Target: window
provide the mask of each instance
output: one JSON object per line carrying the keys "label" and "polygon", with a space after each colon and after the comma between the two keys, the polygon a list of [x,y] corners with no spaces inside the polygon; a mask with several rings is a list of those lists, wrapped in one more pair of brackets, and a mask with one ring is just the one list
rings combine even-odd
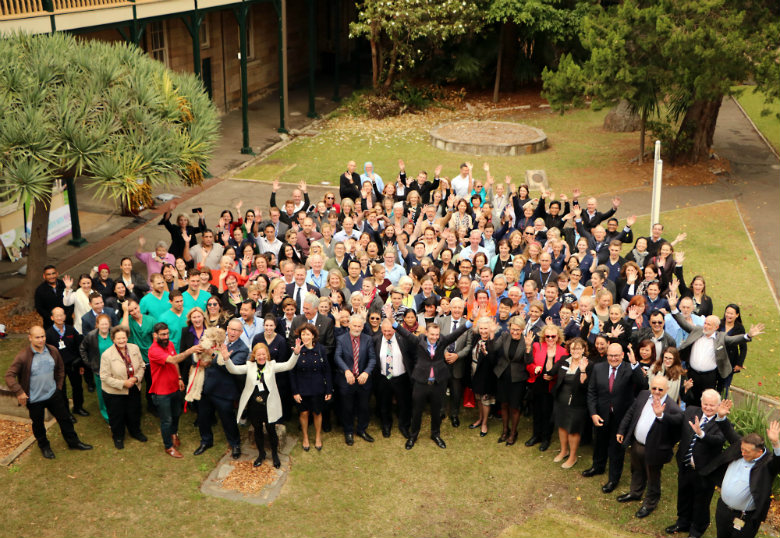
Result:
{"label": "window", "polygon": [[199,40],[200,38],[201,49],[205,49],[210,47],[210,29],[208,20],[208,16],[204,14],[203,19],[199,28],[200,35]]}
{"label": "window", "polygon": [[166,26],[165,21],[156,21],[148,24],[147,29],[147,53],[153,58],[163,63],[168,66],[168,51],[166,35]]}
{"label": "window", "polygon": [[[251,60],[255,58],[254,33],[253,13],[250,8],[247,14],[246,24],[247,32],[247,61]],[[240,32],[237,32],[238,48],[240,54]]]}

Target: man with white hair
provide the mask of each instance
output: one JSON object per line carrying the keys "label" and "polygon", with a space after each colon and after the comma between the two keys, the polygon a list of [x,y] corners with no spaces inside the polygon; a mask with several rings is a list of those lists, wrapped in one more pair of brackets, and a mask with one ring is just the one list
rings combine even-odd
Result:
{"label": "man with white hair", "polygon": [[[679,309],[684,318],[691,324],[697,326],[703,326],[705,317],[699,315],[693,314],[694,304],[693,299],[689,297],[685,297],[679,300]],[[688,337],[689,333],[681,328],[671,313],[667,313],[664,318],[665,324],[664,330],[675,339],[676,347],[680,346],[684,340]]]}
{"label": "man with white hair", "polygon": [[690,536],[701,537],[710,524],[710,506],[715,486],[715,477],[709,464],[721,454],[725,439],[724,434],[720,427],[725,417],[719,417],[721,399],[720,395],[715,389],[707,389],[701,395],[701,407],[689,406],[685,409],[682,424],[680,441],[676,456],[678,467],[678,484],[677,521],[665,529],[666,534],[683,533],[687,532]]}
{"label": "man with white hair", "polygon": [[[457,428],[460,424],[459,413],[463,399],[464,384],[463,380],[466,370],[466,363],[471,351],[466,345],[469,336],[465,332],[454,342],[450,344],[443,354],[450,374],[448,381],[449,399],[445,393],[442,403],[442,412],[449,407],[449,415],[452,426]],[[455,331],[467,321],[463,316],[466,304],[462,298],[453,298],[450,303],[450,315],[437,318],[436,322],[440,327],[440,333],[442,337],[446,336]]]}
{"label": "man with white hair", "polygon": [[[588,198],[586,202],[586,207],[581,216],[584,228],[590,230],[615,214],[621,202],[620,198],[616,196],[612,200],[612,208],[608,211],[603,213],[597,210],[597,200],[593,197]],[[580,192],[578,188],[573,191],[573,199],[572,203],[575,207],[579,207],[579,203],[578,199]]]}
{"label": "man with white hair", "polygon": [[333,241],[338,242],[346,242],[350,238],[354,239],[357,241],[360,237],[360,232],[355,228],[355,224],[354,220],[350,217],[345,217],[342,223],[342,230],[335,234],[334,233]]}
{"label": "man with white hair", "polygon": [[382,425],[383,437],[390,438],[393,420],[393,398],[397,402],[398,410],[398,429],[407,440],[410,436],[411,416],[411,387],[409,373],[413,368],[414,362],[409,353],[404,353],[406,343],[399,337],[395,333],[392,320],[385,318],[380,324],[380,334],[373,337],[376,351],[377,363],[373,376],[376,389],[376,401]]}
{"label": "man with white hair", "polygon": [[625,447],[631,444],[631,487],[628,493],[618,496],[617,500],[622,503],[641,500],[644,496],[642,505],[635,515],[638,519],[646,517],[657,507],[661,493],[661,473],[663,465],[671,460],[674,446],[678,438],[683,416],[682,412],[674,401],[667,397],[669,381],[665,376],[655,376],[650,382],[650,390],[642,390],[621,421],[617,435],[617,441]]}
{"label": "man with white hair", "polygon": [[329,273],[328,271],[324,270],[324,262],[323,257],[319,254],[314,254],[309,257],[310,268],[307,272],[305,282],[310,285],[315,287],[320,290],[326,287]]}
{"label": "man with white hair", "polygon": [[677,293],[672,291],[667,298],[674,318],[682,329],[688,332],[689,336],[682,343],[679,348],[682,355],[687,357],[689,379],[694,380],[690,400],[694,405],[699,403],[703,390],[716,387],[717,377],[726,378],[733,370],[726,350],[727,345],[749,342],[755,337],[763,333],[764,328],[763,324],[752,325],[746,334],[729,336],[718,330],[721,322],[717,316],[707,316],[702,327],[696,326],[688,322],[677,308],[678,298]]}
{"label": "man with white hair", "polygon": [[[348,332],[341,334],[336,340],[336,350],[334,358],[337,372],[334,376],[341,398],[341,416],[346,444],[350,446],[354,444],[354,434],[368,442],[373,442],[374,438],[366,431],[368,426],[370,417],[369,402],[371,391],[371,374],[376,364],[376,353],[370,336],[363,333],[365,318],[354,313],[349,320]],[[357,429],[355,433],[355,419],[357,415]]]}
{"label": "man with white hair", "polygon": [[477,229],[470,231],[469,240],[469,246],[460,251],[459,256],[460,259],[467,259],[473,262],[473,257],[479,252],[484,253],[489,258],[487,250],[480,245],[482,238],[481,232]]}

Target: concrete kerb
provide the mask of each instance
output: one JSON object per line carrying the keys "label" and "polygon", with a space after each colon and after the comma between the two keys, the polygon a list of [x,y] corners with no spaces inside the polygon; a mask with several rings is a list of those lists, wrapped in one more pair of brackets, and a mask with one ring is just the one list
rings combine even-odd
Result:
{"label": "concrete kerb", "polygon": [[[36,441],[34,436],[31,434],[8,455],[0,461],[0,466],[9,466],[29,448]],[[8,415],[0,415],[0,419],[10,421],[26,424],[31,424],[31,420],[28,418],[22,418],[18,416]],[[49,415],[47,410],[47,414],[50,418],[44,421],[44,425],[47,430],[56,423],[55,419]]]}
{"label": "concrete kerb", "polygon": [[768,140],[764,135],[758,128],[739,102],[734,96],[729,96],[741,112],[746,120],[748,121],[753,129],[756,133],[766,145],[768,149],[772,152],[777,159],[780,160],[780,154]]}

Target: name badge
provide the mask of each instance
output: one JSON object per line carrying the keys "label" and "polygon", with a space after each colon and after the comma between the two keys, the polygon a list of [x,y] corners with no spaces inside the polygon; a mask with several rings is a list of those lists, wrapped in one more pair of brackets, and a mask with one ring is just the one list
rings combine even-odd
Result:
{"label": "name badge", "polygon": [[65,349],[65,345],[63,339],[59,340],[58,349],[63,350],[61,349]]}
{"label": "name badge", "polygon": [[733,523],[733,528],[736,530],[740,531],[744,526],[745,525],[745,521],[738,517],[735,517]]}

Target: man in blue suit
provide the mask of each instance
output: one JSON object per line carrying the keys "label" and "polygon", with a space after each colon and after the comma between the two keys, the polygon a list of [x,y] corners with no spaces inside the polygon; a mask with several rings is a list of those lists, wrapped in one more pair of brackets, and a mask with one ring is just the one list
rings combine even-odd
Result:
{"label": "man in blue suit", "polygon": [[[224,365],[219,365],[215,359],[208,368],[204,368],[204,382],[198,410],[198,424],[202,442],[194,452],[196,456],[201,454],[213,446],[214,439],[211,424],[211,418],[216,410],[219,417],[227,440],[231,447],[233,459],[237,459],[241,456],[240,437],[233,410],[233,401],[238,398],[239,394],[238,388],[233,376]],[[227,339],[222,349],[223,360],[230,360],[236,365],[245,365],[249,352],[247,346],[241,341],[242,325],[240,319],[234,319],[229,322],[227,329]]]}
{"label": "man in blue suit", "polygon": [[340,390],[341,398],[342,423],[344,430],[346,444],[351,446],[354,442],[353,434],[356,414],[357,414],[357,435],[368,442],[374,442],[373,438],[366,430],[368,426],[370,417],[369,402],[371,391],[371,379],[370,375],[376,364],[376,355],[371,337],[363,332],[365,321],[360,315],[352,315],[349,322],[349,332],[341,335],[337,338],[335,360],[338,373],[335,377]]}
{"label": "man in blue suit", "polygon": [[104,303],[102,295],[98,292],[94,291],[89,294],[91,310],[82,316],[82,335],[85,335],[96,328],[96,319],[99,314],[106,314],[111,318],[111,327],[118,325],[119,321],[116,313],[114,309],[109,307],[104,307]]}

